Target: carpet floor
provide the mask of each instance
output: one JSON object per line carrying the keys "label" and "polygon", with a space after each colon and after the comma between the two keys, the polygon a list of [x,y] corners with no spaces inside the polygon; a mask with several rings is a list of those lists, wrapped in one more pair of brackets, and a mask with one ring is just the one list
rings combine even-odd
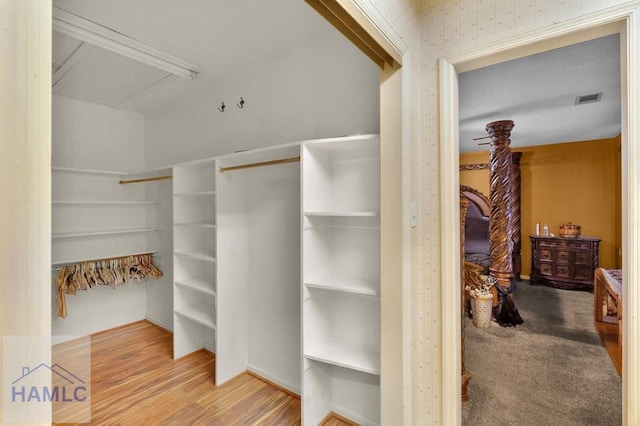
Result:
{"label": "carpet floor", "polygon": [[463,405],[462,416],[464,426],[532,426],[551,425],[555,426],[584,425],[613,426],[622,424],[621,388],[622,382],[593,325],[593,293],[563,290],[540,286],[530,286],[527,280],[517,284],[514,294],[514,301],[525,323],[515,328],[504,328],[493,322],[490,328],[483,329],[474,327],[470,318],[465,318],[466,354],[466,366],[472,377],[469,386],[470,401]]}

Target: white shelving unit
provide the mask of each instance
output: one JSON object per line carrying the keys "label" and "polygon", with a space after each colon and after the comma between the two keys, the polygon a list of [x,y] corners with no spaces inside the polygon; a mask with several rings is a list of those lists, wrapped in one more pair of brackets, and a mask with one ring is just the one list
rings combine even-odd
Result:
{"label": "white shelving unit", "polygon": [[128,253],[146,253],[154,251],[157,245],[154,237],[160,234],[155,226],[155,208],[161,203],[145,200],[145,189],[139,185],[120,185],[119,181],[129,175],[125,172],[64,167],[52,167],[52,263],[56,265],[73,262],[88,258],[97,259],[122,256]]}
{"label": "white shelving unit", "polygon": [[302,236],[303,255],[302,264],[303,379],[303,425],[316,425],[332,411],[364,425],[380,424],[380,311],[379,138],[375,136],[356,136],[352,137],[303,142],[302,147]]}
{"label": "white shelving unit", "polygon": [[174,272],[174,358],[179,358],[203,347],[215,353],[216,349],[217,303],[216,262],[216,197],[215,160],[213,159],[175,165],[173,171]]}

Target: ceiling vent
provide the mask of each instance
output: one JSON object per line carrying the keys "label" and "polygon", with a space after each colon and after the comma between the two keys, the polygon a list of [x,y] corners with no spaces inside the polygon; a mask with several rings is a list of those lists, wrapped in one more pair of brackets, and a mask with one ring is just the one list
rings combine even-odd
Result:
{"label": "ceiling vent", "polygon": [[592,94],[581,96],[576,97],[575,104],[575,105],[579,105],[589,103],[599,102],[601,99],[603,93],[601,92],[599,93]]}

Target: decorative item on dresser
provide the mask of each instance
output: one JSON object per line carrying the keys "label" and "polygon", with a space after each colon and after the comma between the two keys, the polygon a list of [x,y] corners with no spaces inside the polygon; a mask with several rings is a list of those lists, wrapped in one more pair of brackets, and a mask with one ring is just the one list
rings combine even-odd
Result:
{"label": "decorative item on dresser", "polygon": [[594,270],[598,268],[599,238],[585,237],[547,237],[530,235],[532,256],[531,265],[531,284],[541,284],[564,289],[581,289],[593,291]]}

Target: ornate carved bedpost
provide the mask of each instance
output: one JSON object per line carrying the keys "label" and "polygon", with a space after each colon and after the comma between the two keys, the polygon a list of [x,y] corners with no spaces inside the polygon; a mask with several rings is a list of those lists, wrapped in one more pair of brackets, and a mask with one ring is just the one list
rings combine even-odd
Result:
{"label": "ornate carved bedpost", "polygon": [[512,184],[511,191],[511,200],[512,206],[511,211],[512,215],[511,220],[511,235],[513,243],[513,250],[512,254],[513,258],[513,275],[516,281],[522,281],[520,274],[521,274],[521,187],[521,180],[520,161],[522,156],[522,152],[512,152],[512,171],[511,180]]}
{"label": "ornate carved bedpost", "polygon": [[510,288],[513,268],[512,255],[513,242],[511,236],[511,209],[512,205],[511,188],[511,177],[512,163],[510,143],[510,133],[515,124],[510,119],[488,123],[486,129],[491,138],[490,151],[490,201],[491,211],[489,232],[490,236],[490,247],[491,259],[490,272],[497,280],[499,285],[504,288]]}
{"label": "ornate carved bedpost", "polygon": [[461,193],[460,200],[460,235],[461,257],[461,312],[462,316],[461,323],[462,328],[461,333],[461,375],[462,381],[461,398],[462,402],[466,402],[469,400],[468,391],[468,384],[471,378],[470,373],[466,370],[465,361],[465,335],[464,331],[466,304],[465,279],[466,272],[465,271],[464,255],[465,251],[465,230],[466,214],[469,202]]}

